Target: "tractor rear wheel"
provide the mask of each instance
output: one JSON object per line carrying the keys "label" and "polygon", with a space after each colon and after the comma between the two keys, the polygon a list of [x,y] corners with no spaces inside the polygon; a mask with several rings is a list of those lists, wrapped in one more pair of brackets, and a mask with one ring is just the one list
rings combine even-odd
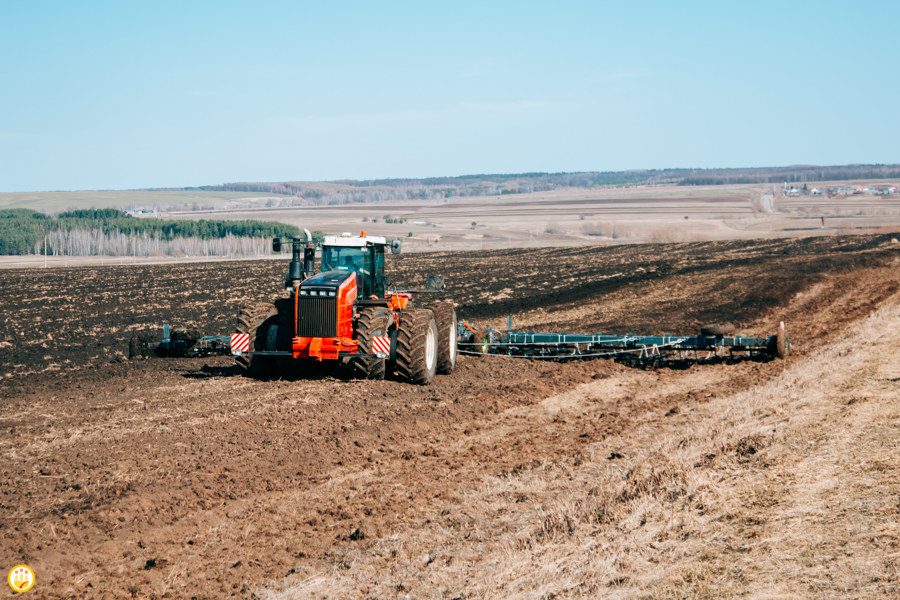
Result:
{"label": "tractor rear wheel", "polygon": [[[270,350],[274,349],[274,335],[270,336],[270,328],[272,334],[276,333],[272,327],[277,324],[278,316],[276,307],[270,303],[261,303],[243,306],[239,314],[237,326],[237,332],[249,334],[249,351]],[[247,375],[257,378],[263,378],[271,376],[274,363],[272,356],[261,356],[253,354],[242,354],[236,358],[238,365],[244,369]]]}
{"label": "tractor rear wheel", "polygon": [[[392,322],[390,309],[379,306],[373,306],[361,310],[358,316],[356,328],[357,339],[359,343],[357,351],[361,354],[370,354],[374,353],[373,338],[388,336],[388,328]],[[380,380],[385,379],[386,360],[382,358],[358,357],[351,357],[349,362],[351,367],[358,376],[369,379]]]}
{"label": "tractor rear wheel", "polygon": [[450,374],[455,367],[457,359],[457,349],[458,321],[454,305],[450,302],[436,302],[427,307],[433,312],[438,329],[438,353],[437,374]]}
{"label": "tractor rear wheel", "polygon": [[430,384],[436,372],[438,360],[438,328],[432,311],[425,309],[407,309],[402,312],[400,320],[396,343],[396,371],[400,379],[412,383],[422,385]]}

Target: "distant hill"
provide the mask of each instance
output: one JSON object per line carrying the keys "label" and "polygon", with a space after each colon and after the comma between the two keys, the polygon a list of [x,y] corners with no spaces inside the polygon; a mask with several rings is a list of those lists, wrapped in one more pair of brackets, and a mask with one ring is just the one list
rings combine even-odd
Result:
{"label": "distant hill", "polygon": [[679,186],[829,181],[839,180],[900,178],[900,165],[857,165],[827,166],[800,165],[783,167],[716,169],[672,169],[561,173],[486,174],[412,179],[349,180],[323,182],[240,182],[190,188],[168,188],[164,191],[246,192],[291,196],[299,200],[292,204],[323,205],[417,199],[434,199],[458,196],[483,196],[527,193],[566,188],[586,188],[670,184]]}

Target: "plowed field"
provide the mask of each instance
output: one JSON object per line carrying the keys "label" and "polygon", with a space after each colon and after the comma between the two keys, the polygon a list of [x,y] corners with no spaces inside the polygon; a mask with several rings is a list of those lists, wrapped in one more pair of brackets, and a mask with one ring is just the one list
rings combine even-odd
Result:
{"label": "plowed field", "polygon": [[[789,360],[694,367],[686,371],[636,371],[606,360],[560,363],[493,357],[461,357],[456,371],[426,387],[355,379],[335,368],[304,379],[259,381],[244,377],[230,358],[128,360],[128,338],[139,333],[160,334],[163,321],[219,335],[231,333],[241,303],[278,298],[286,264],[269,261],[181,265],[16,270],[0,271],[0,552],[5,570],[24,562],[36,571],[35,598],[390,597],[541,597],[570,596],[698,594],[692,583],[660,588],[634,578],[623,563],[589,581],[546,587],[502,572],[503,556],[529,552],[536,569],[544,569],[536,544],[578,533],[578,522],[548,518],[553,496],[542,496],[544,488],[507,490],[477,510],[486,489],[551,471],[576,486],[584,468],[639,464],[640,449],[630,450],[629,435],[684,422],[711,402],[778,381],[788,369],[841,340],[853,325],[897,301],[900,284],[900,245],[890,236],[845,236],[801,239],[402,255],[389,257],[392,282],[421,285],[429,274],[442,274],[460,316],[480,326],[504,327],[510,314],[517,329],[580,332],[694,334],[703,323],[731,321],[746,335],[769,335],[786,320],[796,350]],[[588,520],[598,544],[614,544],[617,539],[595,512]],[[896,591],[896,578],[866,583],[872,595]],[[798,587],[790,593],[816,595],[821,589]],[[592,487],[584,498],[605,494]],[[900,517],[900,504],[886,518]]]}

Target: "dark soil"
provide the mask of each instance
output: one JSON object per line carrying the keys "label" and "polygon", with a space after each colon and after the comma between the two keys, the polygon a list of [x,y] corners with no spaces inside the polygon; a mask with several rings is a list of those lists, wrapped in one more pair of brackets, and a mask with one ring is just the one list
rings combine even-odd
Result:
{"label": "dark soil", "polygon": [[[432,499],[456,495],[464,473],[509,473],[547,457],[575,455],[583,442],[630,426],[627,410],[590,422],[574,420],[535,428],[531,439],[460,444],[500,412],[535,403],[595,379],[627,376],[628,368],[605,360],[559,363],[497,358],[461,357],[456,371],[425,387],[354,379],[343,369],[321,370],[303,379],[259,381],[243,377],[231,358],[128,360],[130,336],[161,333],[162,322],[216,336],[231,333],[241,303],[279,298],[286,262],[250,261],[234,263],[0,271],[0,406],[0,546],[10,565],[28,563],[38,574],[37,598],[198,598],[245,597],[301,565],[326,563],[342,545],[368,542],[391,531],[407,512],[427,513]],[[545,330],[693,334],[702,324],[728,322],[749,333],[773,333],[779,319],[790,323],[796,351],[801,353],[830,339],[898,290],[897,262],[900,248],[888,235],[781,240],[476,252],[391,257],[391,280],[413,287],[423,286],[428,274],[443,274],[448,289],[434,299],[454,299],[461,317],[477,323],[513,317]],[[364,471],[404,478],[420,495],[393,496],[387,484],[321,505],[321,487]],[[715,393],[747,387],[779,373],[784,361],[703,367],[722,381]],[[659,398],[660,411],[673,413],[697,399],[690,395]],[[681,378],[678,372],[662,371],[660,377]]]}

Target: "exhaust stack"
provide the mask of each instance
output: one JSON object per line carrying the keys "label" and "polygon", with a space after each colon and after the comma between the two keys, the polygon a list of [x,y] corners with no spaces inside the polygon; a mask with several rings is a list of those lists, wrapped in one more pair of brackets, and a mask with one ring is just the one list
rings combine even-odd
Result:
{"label": "exhaust stack", "polygon": [[[292,255],[287,274],[284,281],[284,286],[287,291],[291,291],[297,287],[301,281],[309,277],[315,273],[315,250],[312,236],[308,229],[304,229],[305,239],[306,243],[304,248],[304,236],[296,235],[291,236]],[[281,250],[281,241],[278,237],[273,240],[273,250],[277,252]]]}

